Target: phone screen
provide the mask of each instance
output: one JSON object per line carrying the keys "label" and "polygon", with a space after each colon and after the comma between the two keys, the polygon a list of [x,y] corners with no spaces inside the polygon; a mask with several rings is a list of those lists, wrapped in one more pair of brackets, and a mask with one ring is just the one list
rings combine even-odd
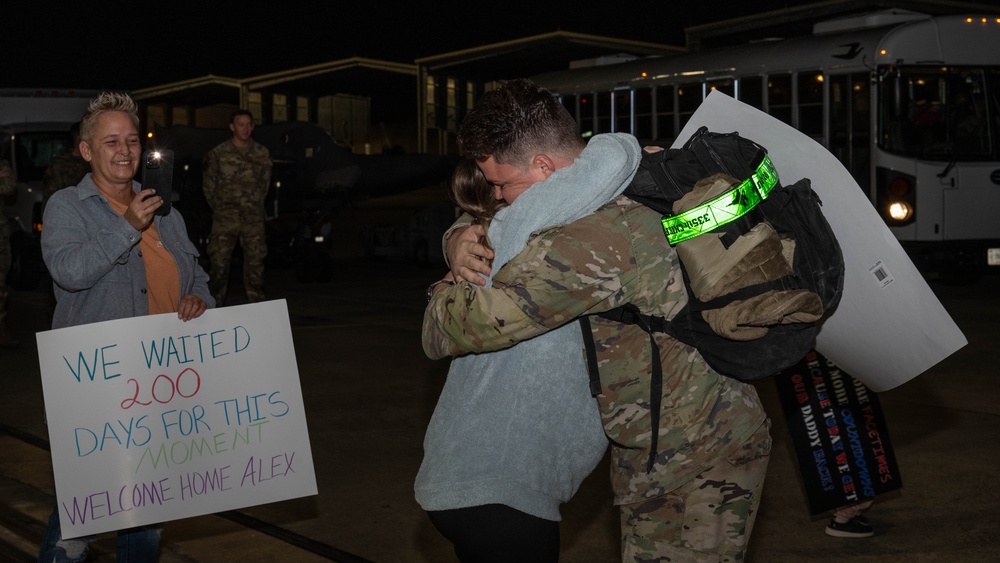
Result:
{"label": "phone screen", "polygon": [[170,150],[149,150],[144,153],[142,171],[142,189],[155,189],[157,194],[163,199],[163,204],[154,212],[158,215],[167,215],[171,208],[173,170],[174,166],[174,153]]}

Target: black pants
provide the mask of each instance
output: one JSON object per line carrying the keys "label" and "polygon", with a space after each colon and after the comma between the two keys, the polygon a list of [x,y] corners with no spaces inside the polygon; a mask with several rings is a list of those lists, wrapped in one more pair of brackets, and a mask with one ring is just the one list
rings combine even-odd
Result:
{"label": "black pants", "polygon": [[442,511],[427,512],[431,520],[441,534],[454,544],[456,554],[462,563],[554,563],[558,561],[560,544],[559,523],[530,515],[504,505],[493,504],[487,505]]}

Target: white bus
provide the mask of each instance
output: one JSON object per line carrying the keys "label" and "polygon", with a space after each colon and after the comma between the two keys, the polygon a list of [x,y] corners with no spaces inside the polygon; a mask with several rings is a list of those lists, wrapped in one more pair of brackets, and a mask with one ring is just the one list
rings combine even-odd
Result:
{"label": "white bus", "polygon": [[708,93],[715,88],[788,123],[827,147],[853,175],[918,267],[925,271],[949,273],[1000,269],[1000,16],[929,16],[896,10],[817,24],[812,35],[791,39],[762,41],[729,48],[546,73],[532,79],[558,96],[576,118],[584,135],[611,132],[631,132],[644,144],[669,145]]}

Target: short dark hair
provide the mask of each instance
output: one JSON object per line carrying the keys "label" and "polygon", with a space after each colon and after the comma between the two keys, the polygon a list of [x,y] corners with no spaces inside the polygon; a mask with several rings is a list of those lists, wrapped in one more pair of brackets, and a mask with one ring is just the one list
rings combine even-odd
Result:
{"label": "short dark hair", "polygon": [[483,161],[491,157],[498,163],[507,163],[520,166],[534,153],[550,153],[563,156],[575,156],[586,145],[579,133],[575,120],[551,93],[527,79],[515,79],[504,82],[497,88],[483,95],[480,101],[463,121],[456,138],[461,156]]}
{"label": "short dark hair", "polygon": [[251,121],[255,120],[254,119],[253,114],[249,110],[241,108],[232,110],[230,123],[235,123],[235,119],[239,116],[244,115],[250,117]]}

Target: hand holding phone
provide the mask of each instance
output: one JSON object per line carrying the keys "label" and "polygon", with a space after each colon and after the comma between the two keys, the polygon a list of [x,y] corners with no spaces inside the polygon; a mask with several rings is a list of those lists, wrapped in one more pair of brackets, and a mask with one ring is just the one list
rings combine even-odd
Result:
{"label": "hand holding phone", "polygon": [[163,202],[161,206],[155,211],[156,215],[164,216],[168,214],[171,208],[172,182],[174,159],[174,153],[170,150],[150,150],[144,152],[142,170],[142,189],[154,189]]}

